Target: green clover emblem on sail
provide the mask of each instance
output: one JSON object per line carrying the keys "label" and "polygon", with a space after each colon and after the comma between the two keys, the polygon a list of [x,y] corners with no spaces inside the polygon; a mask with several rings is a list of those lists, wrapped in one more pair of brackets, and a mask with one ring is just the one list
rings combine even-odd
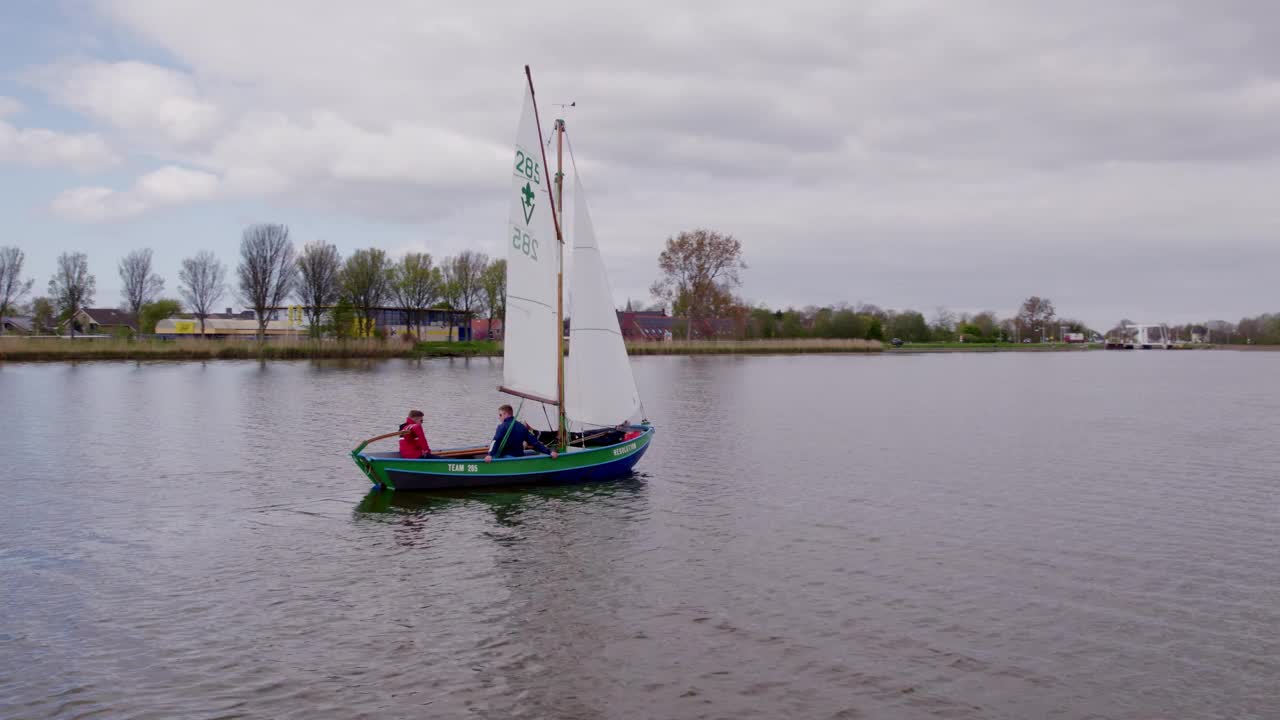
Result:
{"label": "green clover emblem on sail", "polygon": [[534,199],[535,195],[529,183],[526,183],[520,191],[522,198],[522,202],[525,216],[526,224],[530,223],[535,204]]}

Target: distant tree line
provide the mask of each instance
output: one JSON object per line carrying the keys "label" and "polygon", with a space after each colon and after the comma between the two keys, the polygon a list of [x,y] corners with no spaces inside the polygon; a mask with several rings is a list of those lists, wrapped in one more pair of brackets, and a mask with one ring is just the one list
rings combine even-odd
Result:
{"label": "distant tree line", "polygon": [[1188,341],[1198,337],[1209,343],[1218,344],[1251,345],[1280,345],[1280,312],[1276,313],[1266,313],[1253,317],[1245,317],[1234,323],[1222,320],[1216,320],[1203,323],[1170,326],[1170,332],[1174,339]]}
{"label": "distant tree line", "polygon": [[702,228],[683,232],[667,240],[658,260],[660,276],[650,289],[659,306],[677,319],[676,332],[690,338],[696,336],[731,336],[743,339],[770,338],[836,338],[932,342],[947,341],[984,342],[1059,341],[1064,327],[1066,332],[1092,334],[1082,321],[1059,317],[1049,298],[1027,297],[1016,316],[1002,319],[991,311],[958,315],[944,308],[937,308],[929,321],[920,311],[884,309],[872,304],[816,306],[780,309],[747,303],[734,293],[741,284],[740,271],[746,268],[741,242],[729,235]]}
{"label": "distant tree line", "polygon": [[[395,260],[380,248],[361,249],[344,259],[334,245],[317,241],[296,249],[287,226],[280,224],[255,224],[244,229],[232,280],[228,283],[228,267],[213,252],[204,250],[182,260],[178,276],[177,297],[162,297],[166,283],[154,270],[151,249],[134,250],[119,261],[122,292],[121,310],[129,315],[140,332],[151,334],[159,321],[186,313],[200,321],[202,335],[207,321],[225,297],[232,296],[256,313],[259,340],[264,338],[272,310],[295,302],[303,307],[313,336],[352,336],[356,317],[372,321],[378,308],[393,307],[403,311],[419,335],[429,309],[454,310],[486,318],[492,323],[505,315],[506,259],[491,260],[486,254],[467,250],[438,262],[428,253],[410,252]],[[24,252],[15,246],[0,248],[0,316],[22,314],[30,316],[36,333],[77,332],[74,316],[93,304],[97,285],[84,252],[60,254],[46,294],[25,302],[35,282],[23,277]]]}
{"label": "distant tree line", "polygon": [[763,306],[745,307],[739,310],[740,336],[747,339],[762,338],[849,338],[887,341],[897,339],[907,343],[960,341],[976,343],[1062,341],[1061,332],[1089,334],[1093,332],[1083,323],[1075,319],[1058,317],[1049,299],[1032,297],[1023,302],[1020,313],[1012,317],[1002,318],[992,311],[955,313],[944,307],[937,307],[928,319],[919,311],[911,309],[895,310],[864,303],[856,306],[844,303],[827,306],[809,306],[804,308],[771,309]]}

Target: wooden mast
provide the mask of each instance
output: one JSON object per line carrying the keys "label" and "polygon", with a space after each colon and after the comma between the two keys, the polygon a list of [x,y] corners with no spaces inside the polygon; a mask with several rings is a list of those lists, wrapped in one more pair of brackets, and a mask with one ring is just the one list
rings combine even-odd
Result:
{"label": "wooden mast", "polygon": [[557,172],[555,177],[556,191],[556,203],[552,211],[559,214],[559,221],[556,226],[559,243],[557,285],[557,364],[558,440],[561,451],[567,447],[567,432],[565,410],[564,341],[563,294],[563,265],[564,241],[561,229],[563,225],[563,139],[565,128],[564,119],[557,119],[555,125],[557,144]]}
{"label": "wooden mast", "polygon": [[[562,149],[564,125],[563,120],[556,120],[555,131],[557,135],[557,173],[555,181],[557,192],[551,194],[549,169],[546,159],[545,143],[541,141],[542,135],[530,68],[526,64],[525,69],[536,124],[538,131],[540,148],[543,159],[543,172],[548,181],[548,189],[551,202],[551,213],[559,246],[559,253],[557,279],[557,343],[557,393],[556,404],[558,411],[558,441],[561,450],[567,446],[566,418],[564,412],[564,369],[563,316],[563,258],[564,242],[560,212],[556,206],[561,203],[562,179]],[[545,403],[547,399],[533,398]]]}

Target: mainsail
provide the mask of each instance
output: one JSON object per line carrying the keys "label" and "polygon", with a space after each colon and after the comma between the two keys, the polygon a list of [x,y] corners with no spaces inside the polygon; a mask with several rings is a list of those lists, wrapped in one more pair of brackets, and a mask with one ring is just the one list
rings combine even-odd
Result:
{"label": "mainsail", "polygon": [[575,169],[573,200],[574,210],[572,265],[570,272],[570,343],[566,369],[566,415],[575,425],[600,427],[613,426],[632,419],[640,409],[640,400],[622,335],[620,330],[605,266],[598,247],[583,188]]}
{"label": "mainsail", "polygon": [[559,255],[560,245],[556,235],[541,139],[531,87],[526,87],[523,110],[515,144],[511,204],[507,233],[507,304],[504,325],[504,392],[555,403],[557,396],[558,339],[562,331],[557,320]]}

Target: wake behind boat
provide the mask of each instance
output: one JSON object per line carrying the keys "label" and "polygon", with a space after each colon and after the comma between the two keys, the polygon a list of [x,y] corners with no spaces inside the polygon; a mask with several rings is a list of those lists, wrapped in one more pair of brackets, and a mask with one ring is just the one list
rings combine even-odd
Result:
{"label": "wake behind boat", "polygon": [[612,294],[591,221],[580,176],[574,163],[573,251],[570,350],[566,364],[564,349],[563,207],[565,125],[562,119],[555,122],[556,171],[553,185],[546,157],[530,72],[526,65],[527,86],[514,154],[511,204],[508,224],[506,316],[504,320],[504,372],[500,391],[520,398],[520,408],[531,405],[529,416],[557,417],[556,426],[539,433],[559,451],[558,458],[517,450],[514,457],[497,457],[484,462],[489,446],[442,450],[430,458],[405,458],[394,452],[364,452],[372,442],[405,434],[404,430],[370,438],[350,453],[355,463],[375,485],[404,490],[430,490],[611,480],[628,474],[649,447],[655,428],[643,418],[643,410],[613,304]]}

